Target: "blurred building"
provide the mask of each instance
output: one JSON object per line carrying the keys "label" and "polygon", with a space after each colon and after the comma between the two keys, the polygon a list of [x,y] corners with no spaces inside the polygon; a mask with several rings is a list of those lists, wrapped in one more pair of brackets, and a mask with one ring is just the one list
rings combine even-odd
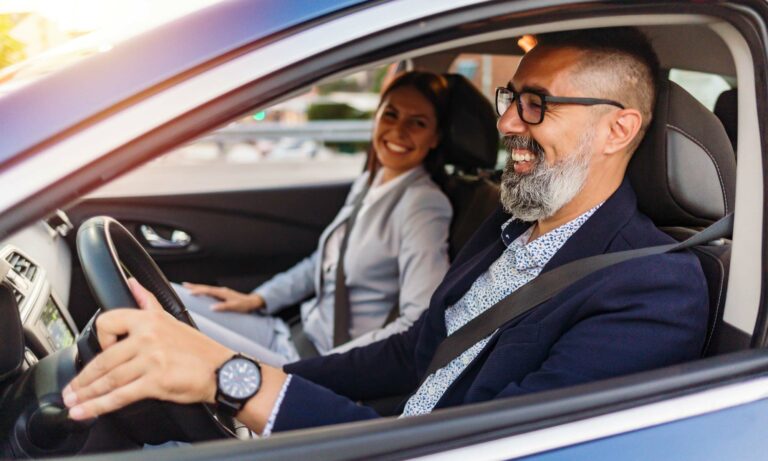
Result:
{"label": "blurred building", "polygon": [[453,62],[450,68],[450,72],[461,74],[472,82],[487,97],[493,101],[496,86],[506,86],[509,79],[515,72],[522,57],[520,56],[508,56],[484,54],[460,54]]}

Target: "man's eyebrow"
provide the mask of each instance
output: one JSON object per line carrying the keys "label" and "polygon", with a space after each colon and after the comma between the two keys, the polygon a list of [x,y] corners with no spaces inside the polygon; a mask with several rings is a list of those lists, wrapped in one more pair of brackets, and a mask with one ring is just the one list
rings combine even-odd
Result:
{"label": "man's eyebrow", "polygon": [[[536,85],[525,85],[519,92],[530,92],[539,94],[544,95],[551,96],[551,93],[546,88]],[[508,82],[506,86],[508,90],[518,92],[516,91],[512,82]]]}

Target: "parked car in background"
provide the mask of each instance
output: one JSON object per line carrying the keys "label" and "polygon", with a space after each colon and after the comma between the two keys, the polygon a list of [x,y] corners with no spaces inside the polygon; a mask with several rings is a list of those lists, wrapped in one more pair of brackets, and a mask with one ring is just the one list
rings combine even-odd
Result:
{"label": "parked car in background", "polygon": [[[758,459],[768,451],[768,395],[766,226],[768,83],[768,1],[700,2],[650,2],[341,0],[284,1],[227,0],[162,25],[13,90],[0,94],[0,256],[12,265],[5,283],[13,296],[0,296],[0,458],[100,455],[114,459],[146,459],[142,445],[180,434],[193,440],[192,445],[163,449],[162,459],[521,459]],[[70,423],[62,409],[60,391],[78,369],[78,344],[100,306],[86,280],[100,269],[78,260],[74,237],[79,224],[96,215],[111,215],[131,231],[171,281],[190,280],[248,290],[311,252],[321,232],[341,205],[364,156],[312,140],[298,141],[299,150],[255,157],[240,153],[230,162],[216,154],[178,155],[179,150],[220,138],[231,123],[285,104],[318,86],[384,67],[467,73],[482,91],[505,84],[525,50],[520,38],[547,32],[620,25],[637,26],[650,36],[667,77],[709,105],[724,93],[720,113],[690,120],[693,98],[669,111],[667,123],[657,128],[652,150],[665,153],[653,165],[632,177],[644,211],[679,239],[717,219],[697,205],[703,199],[720,203],[723,214],[736,211],[733,236],[699,247],[708,277],[712,309],[707,347],[700,360],[678,366],[522,397],[442,410],[429,415],[276,434],[262,441],[222,420],[208,406],[181,407],[151,403],[83,425]],[[454,168],[451,173],[469,194],[477,184],[492,184],[494,175],[485,168]],[[246,140],[263,151],[286,147],[272,136]],[[692,192],[683,185],[694,173],[699,188]],[[657,184],[667,185],[670,191],[660,199]],[[491,211],[495,203],[473,204]],[[689,215],[683,223],[668,216]],[[665,213],[672,206],[684,212]]]}

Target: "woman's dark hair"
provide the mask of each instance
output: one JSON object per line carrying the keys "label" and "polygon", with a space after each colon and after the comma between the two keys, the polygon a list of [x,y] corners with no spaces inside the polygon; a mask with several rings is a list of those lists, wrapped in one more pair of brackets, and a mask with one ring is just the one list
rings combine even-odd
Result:
{"label": "woman's dark hair", "polygon": [[[446,175],[442,147],[444,138],[443,132],[447,124],[447,110],[449,98],[448,82],[444,77],[430,72],[418,71],[410,71],[397,75],[390,83],[382,93],[377,111],[390,93],[396,89],[408,87],[413,88],[428,100],[432,106],[437,119],[437,129],[440,140],[437,146],[429,151],[423,162],[424,168],[430,175],[433,181],[439,185],[443,185]],[[369,173],[368,183],[372,182],[380,166],[375,150],[372,144],[369,149],[366,169]]]}

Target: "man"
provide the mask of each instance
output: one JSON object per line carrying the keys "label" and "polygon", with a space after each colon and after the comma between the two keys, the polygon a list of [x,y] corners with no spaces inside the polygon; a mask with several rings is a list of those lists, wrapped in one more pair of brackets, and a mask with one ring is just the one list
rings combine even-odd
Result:
{"label": "man", "polygon": [[[656,57],[643,35],[633,29],[607,29],[547,36],[525,56],[508,86],[497,90],[498,127],[510,152],[502,180],[502,207],[485,222],[461,252],[431,299],[430,308],[409,331],[347,353],[306,360],[279,369],[261,366],[261,388],[237,404],[237,417],[255,431],[278,431],[378,417],[372,409],[357,405],[356,401],[396,395],[410,395],[403,407],[403,415],[423,414],[435,409],[557,388],[668,365],[698,357],[704,340],[708,306],[705,278],[694,255],[677,253],[640,258],[588,276],[523,316],[506,323],[428,377],[425,372],[440,342],[492,305],[546,271],[586,256],[663,244],[671,241],[637,210],[635,195],[623,175],[650,122],[655,95]],[[63,392],[72,419],[93,417],[145,398],[158,398],[182,403],[221,400],[223,384],[214,378],[219,367],[226,371],[233,352],[163,314],[153,296],[131,281],[133,293],[144,310],[103,314],[98,320],[99,339],[105,349]]]}

